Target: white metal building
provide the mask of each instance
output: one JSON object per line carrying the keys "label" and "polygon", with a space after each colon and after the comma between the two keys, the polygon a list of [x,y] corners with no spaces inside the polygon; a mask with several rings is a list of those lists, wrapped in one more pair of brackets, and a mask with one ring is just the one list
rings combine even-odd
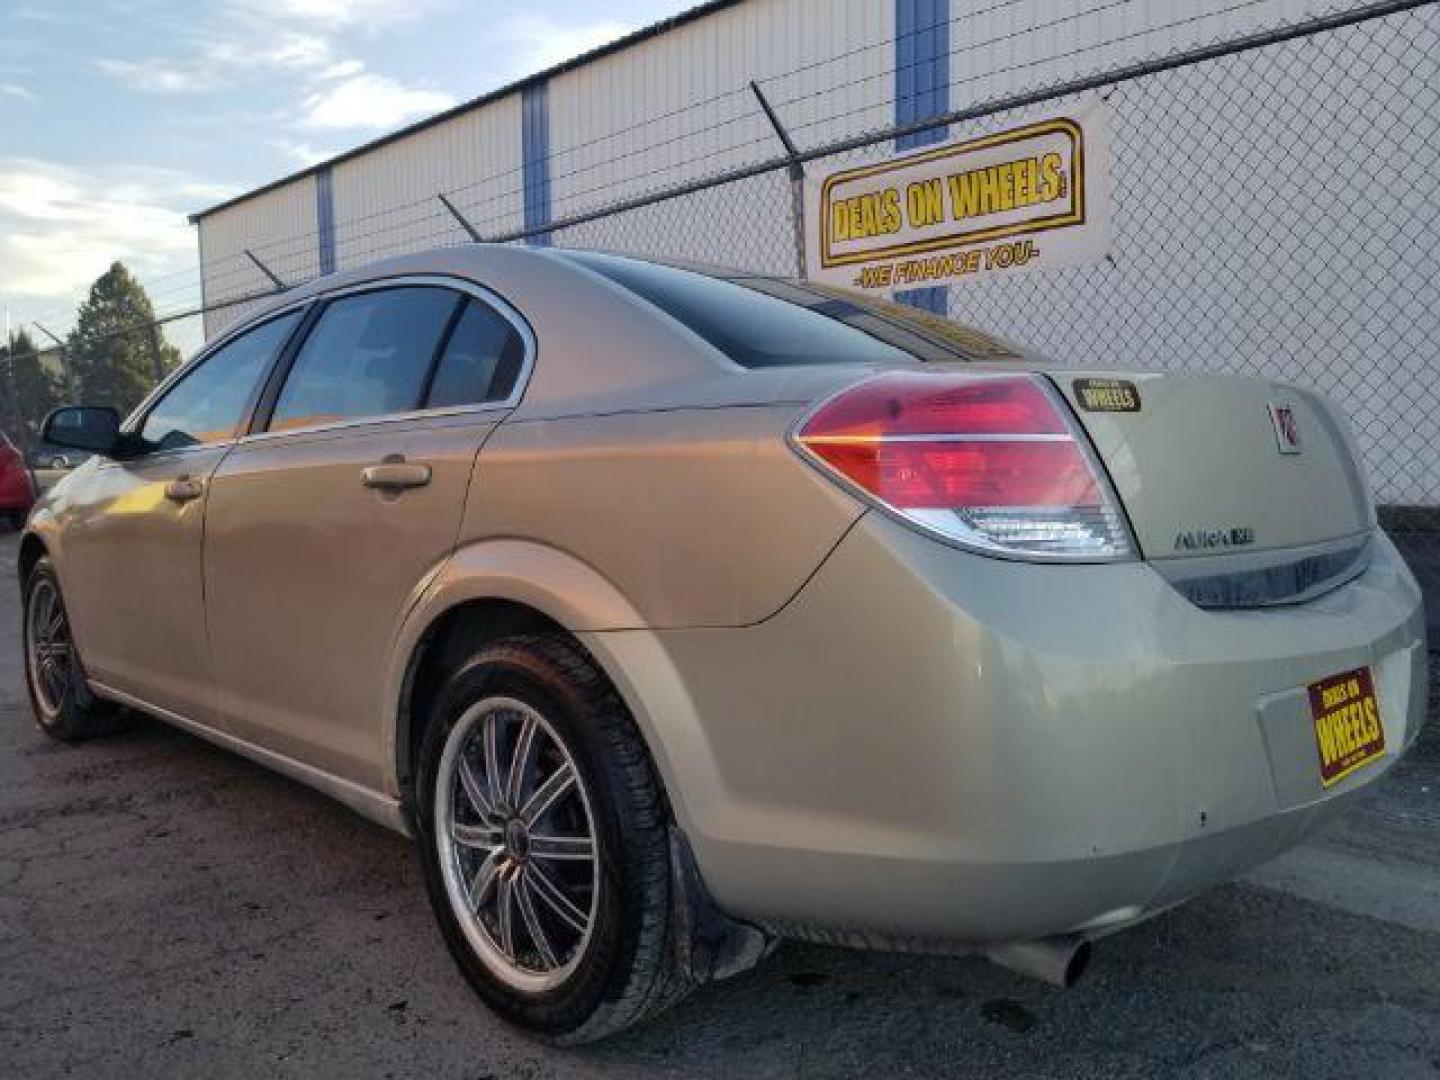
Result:
{"label": "white metal building", "polygon": [[[718,0],[196,215],[205,303],[210,306],[262,291],[270,285],[247,250],[287,283],[421,247],[467,242],[468,232],[439,198],[443,195],[482,237],[500,237],[778,155],[780,146],[749,85],[757,82],[798,145],[808,148],[1057,82],[1362,4],[1299,0]],[[1436,196],[1437,98],[1435,9],[1419,9],[1397,24],[1281,46],[1259,66],[1222,58],[1118,91],[1115,103],[1115,255],[1107,272],[1039,272],[1012,282],[924,291],[911,302],[962,315],[1084,365],[1210,366],[1296,377],[1348,395],[1376,488],[1384,501],[1440,506],[1440,399],[1410,387],[1396,355],[1440,339],[1436,228],[1430,214],[1428,241],[1370,248],[1364,240]],[[535,242],[586,243],[790,272],[793,264],[782,173],[746,181],[721,199],[713,189],[628,215],[625,223],[594,222]],[[1355,306],[1352,259],[1362,255],[1373,280],[1429,281],[1388,307]],[[1316,240],[1335,214],[1352,213],[1356,189],[1380,193],[1341,234]],[[1318,168],[1337,177],[1311,200],[1300,184]],[[207,313],[209,335],[245,310],[241,304]],[[1430,151],[1409,161],[1392,151],[1416,135]],[[948,137],[942,130],[901,141],[901,147]],[[1332,151],[1348,139],[1340,172]],[[1181,219],[1199,231],[1177,236]]]}
{"label": "white metal building", "polygon": [[[1268,0],[1240,5],[1174,0],[718,0],[197,214],[205,301],[213,303],[265,288],[268,282],[241,252],[248,248],[290,281],[421,246],[464,241],[466,236],[435,197],[444,192],[484,236],[503,233],[771,156],[779,147],[747,84],[757,80],[800,145],[813,145],[1063,78],[1077,71],[1113,67],[1139,56],[1224,38],[1326,7],[1311,0]],[[225,320],[222,313],[206,327],[210,333]]]}

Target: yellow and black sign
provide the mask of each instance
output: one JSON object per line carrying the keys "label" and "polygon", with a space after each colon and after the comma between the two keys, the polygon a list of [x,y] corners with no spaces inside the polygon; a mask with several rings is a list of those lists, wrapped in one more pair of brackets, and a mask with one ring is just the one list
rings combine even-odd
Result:
{"label": "yellow and black sign", "polygon": [[1105,104],[1097,97],[1076,112],[807,180],[807,267],[811,280],[868,291],[892,291],[1027,267],[1057,265],[1099,258],[1109,246],[1108,129]]}
{"label": "yellow and black sign", "polygon": [[1371,673],[1368,667],[1345,672],[1309,685],[1308,691],[1318,747],[1322,785],[1329,787],[1385,753],[1385,738]]}
{"label": "yellow and black sign", "polygon": [[1140,412],[1141,401],[1138,389],[1133,381],[1105,378],[1077,378],[1072,384],[1076,399],[1080,406],[1087,411],[1108,412]]}

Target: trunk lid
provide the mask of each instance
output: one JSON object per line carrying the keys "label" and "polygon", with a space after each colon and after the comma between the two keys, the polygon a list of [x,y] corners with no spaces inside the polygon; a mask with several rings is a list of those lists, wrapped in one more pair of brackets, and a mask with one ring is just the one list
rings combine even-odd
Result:
{"label": "trunk lid", "polygon": [[1048,376],[1067,399],[1107,469],[1134,530],[1142,556],[1151,561],[1184,560],[1303,550],[1312,552],[1367,532],[1376,518],[1346,421],[1319,394],[1268,380],[1235,376],[1053,371]]}

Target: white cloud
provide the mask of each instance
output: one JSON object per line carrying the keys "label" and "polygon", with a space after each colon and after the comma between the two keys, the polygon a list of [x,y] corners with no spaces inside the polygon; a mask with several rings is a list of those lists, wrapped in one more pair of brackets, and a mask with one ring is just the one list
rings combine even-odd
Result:
{"label": "white cloud", "polygon": [[349,71],[359,62],[336,59],[331,42],[326,37],[312,33],[283,30],[263,37],[232,34],[201,39],[191,56],[182,58],[133,60],[105,58],[95,61],[99,69],[126,85],[147,92],[165,94],[182,94],[209,90],[236,82],[264,77],[276,71],[324,74],[334,70]]}
{"label": "white cloud", "polygon": [[237,70],[241,73],[258,68],[271,69],[311,70],[331,66],[335,61],[332,44],[327,38],[313,33],[284,31],[277,34],[249,40],[233,35],[213,39],[202,45],[202,53],[209,64]]}
{"label": "white cloud", "polygon": [[501,47],[495,51],[504,58],[511,76],[516,77],[546,69],[620,38],[633,30],[633,26],[614,19],[580,25],[558,22],[542,15],[523,14],[513,16],[498,23],[493,32]]}
{"label": "white cloud", "polygon": [[307,167],[319,163],[335,156],[335,150],[318,147],[308,142],[285,139],[271,140],[271,144],[288,155],[300,166]]}
{"label": "white cloud", "polygon": [[301,124],[307,128],[328,129],[364,128],[381,129],[394,127],[412,119],[444,110],[456,102],[452,96],[438,90],[406,86],[385,76],[367,73],[352,76],[327,83],[306,97]]}
{"label": "white cloud", "polygon": [[219,83],[215,73],[200,66],[177,64],[156,59],[137,61],[105,58],[95,61],[100,70],[128,86],[146,92],[162,94],[183,94],[210,89]]}
{"label": "white cloud", "polygon": [[0,97],[8,97],[28,102],[33,102],[37,100],[35,94],[27,88],[21,85],[12,83],[0,83]]}
{"label": "white cloud", "polygon": [[352,58],[340,61],[330,65],[319,73],[319,77],[323,79],[348,77],[358,74],[364,70],[365,66],[361,61]]}
{"label": "white cloud", "polygon": [[195,266],[196,239],[184,211],[199,198],[223,198],[235,192],[168,170],[145,168],[77,169],[34,159],[0,159],[0,294],[9,299],[18,319],[51,317],[61,327],[90,284],[116,259],[122,260],[144,279],[181,273],[165,285],[168,298],[155,294],[160,309],[197,300],[184,291]]}

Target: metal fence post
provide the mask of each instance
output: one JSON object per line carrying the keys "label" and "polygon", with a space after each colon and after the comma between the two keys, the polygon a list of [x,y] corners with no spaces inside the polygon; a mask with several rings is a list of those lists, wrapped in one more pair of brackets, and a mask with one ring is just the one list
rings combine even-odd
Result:
{"label": "metal fence post", "polygon": [[71,364],[65,342],[46,327],[37,321],[32,324],[43,334],[54,342],[59,355],[60,363],[67,394],[73,403],[78,401],[78,388],[74,370]]}
{"label": "metal fence post", "polygon": [[794,235],[796,276],[804,280],[807,274],[804,207],[804,167],[797,148],[756,81],[751,80],[750,87],[781,142],[789,159],[788,172],[791,194],[791,205],[792,227]]}

